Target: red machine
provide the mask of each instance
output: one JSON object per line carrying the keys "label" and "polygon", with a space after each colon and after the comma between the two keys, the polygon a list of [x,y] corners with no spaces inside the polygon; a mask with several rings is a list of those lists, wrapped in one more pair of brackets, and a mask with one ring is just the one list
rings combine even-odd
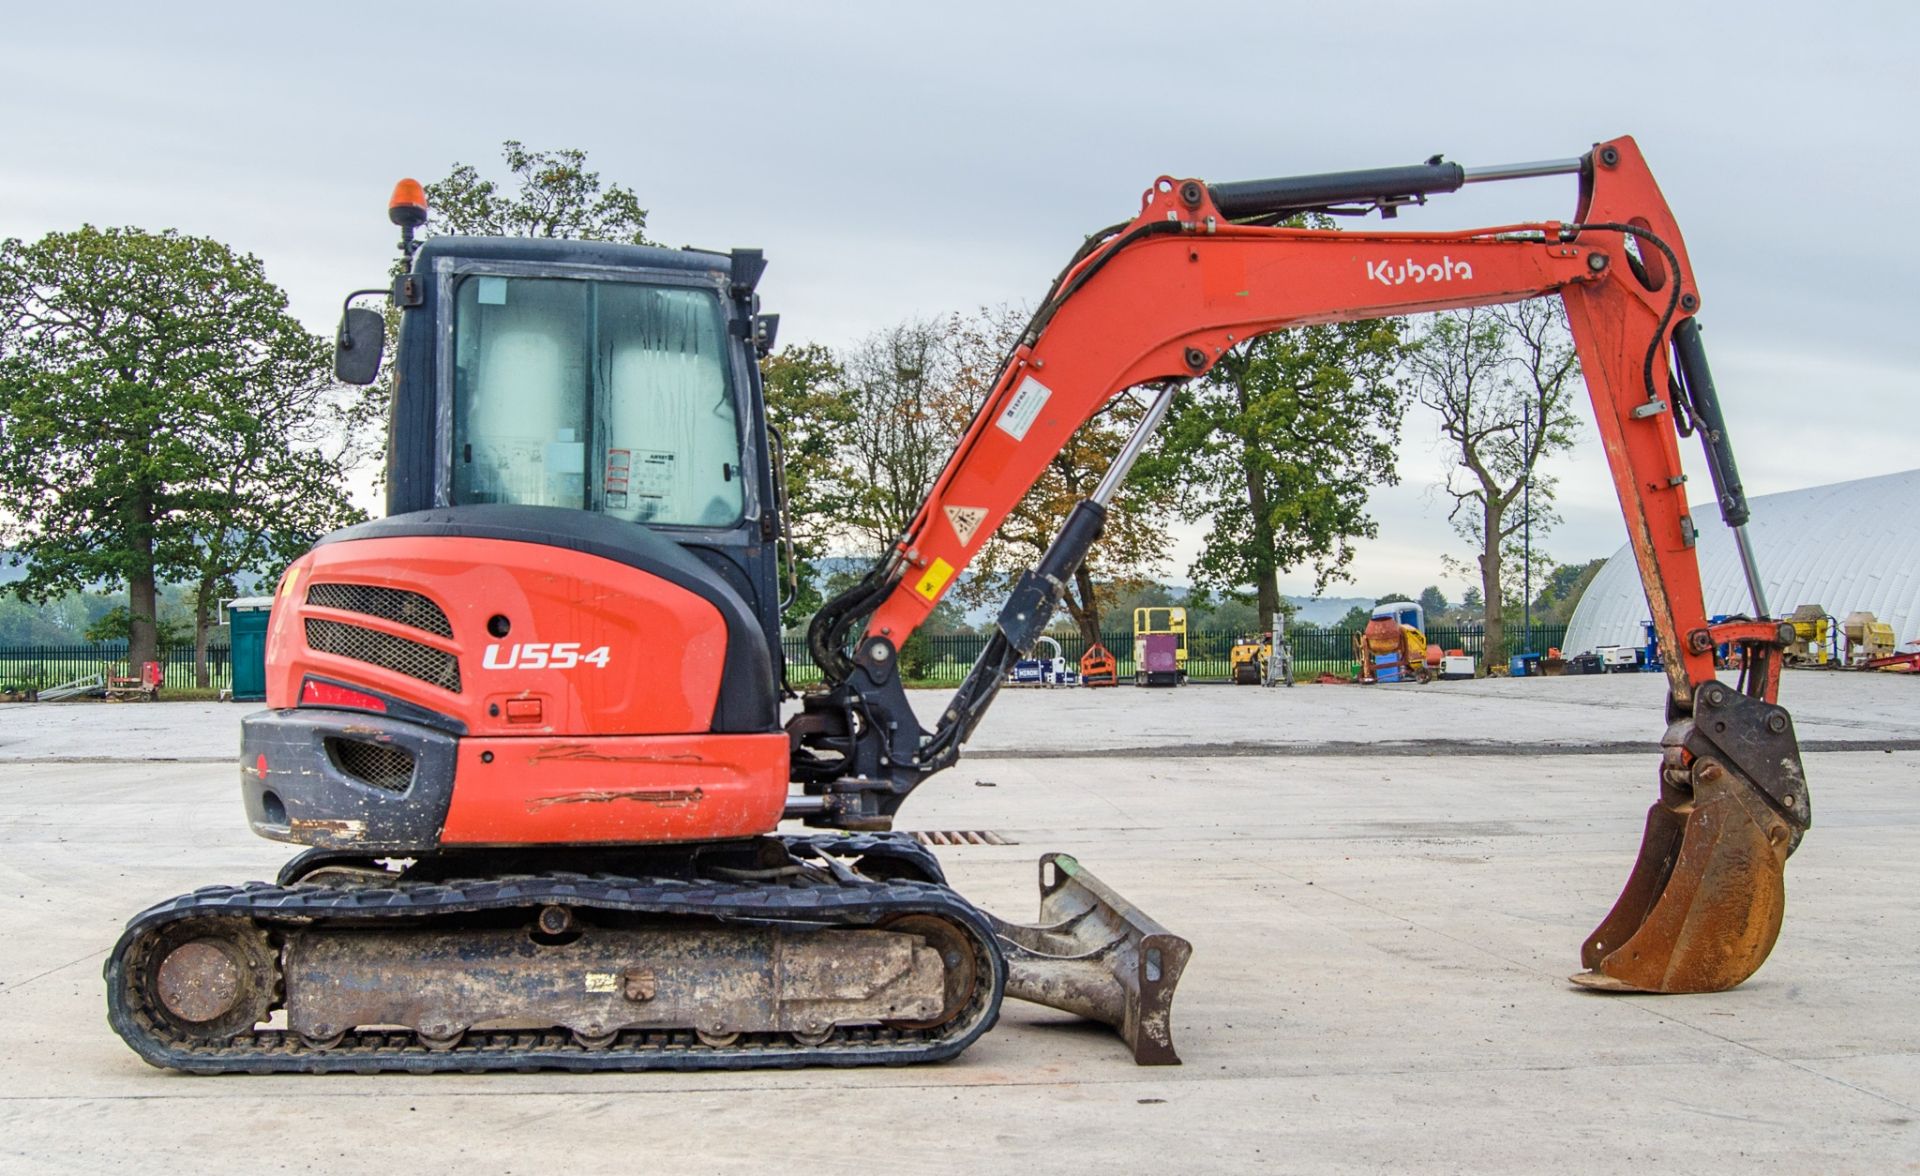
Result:
{"label": "red machine", "polygon": [[[1696,428],[1704,438],[1723,517],[1743,535],[1747,512],[1694,317],[1701,301],[1679,232],[1632,140],[1617,139],[1575,159],[1472,171],[1449,163],[1228,184],[1160,178],[1130,222],[1092,237],[1060,275],[905,535],[861,582],[819,610],[808,644],[827,681],[783,727],[778,720],[781,490],[753,361],[774,329],[753,295],[762,259],[568,242],[430,240],[392,293],[402,310],[388,518],[330,536],[285,573],[269,639],[268,710],[246,722],[242,791],[256,832],[309,846],[272,886],[203,889],[135,916],[106,966],[111,1022],[149,1062],[190,1071],[622,1069],[890,1063],[951,1058],[990,1026],[1006,993],[1109,1021],[1143,1061],[1175,1061],[1167,1013],[1189,949],[1064,855],[1043,857],[1041,924],[1007,925],[957,896],[928,852],[887,830],[913,788],[954,761],[1016,661],[1030,652],[1103,522],[1109,501],[1170,403],[1172,382],[1201,375],[1238,342],[1285,327],[1559,295],[1564,299],[1667,664],[1670,690],[1658,795],[1627,890],[1583,948],[1581,984],[1665,993],[1731,988],[1764,962],[1780,929],[1784,864],[1810,820],[1791,720],[1775,702],[1783,635],[1772,621],[1707,624],[1677,440]],[[898,651],[1072,433],[1121,389],[1146,384],[1161,393],[1106,477],[1012,594],[986,651],[931,731],[910,709],[895,668]],[[1580,178],[1573,218],[1450,233],[1329,232],[1281,225],[1302,211],[1394,209],[1475,182],[1564,173]],[[379,314],[354,308],[341,329],[342,375],[370,381],[381,357]],[[1737,689],[1715,679],[1713,648],[1731,640],[1748,652]],[[426,210],[404,193],[394,212],[410,237]],[[830,831],[779,834],[783,817]]]}

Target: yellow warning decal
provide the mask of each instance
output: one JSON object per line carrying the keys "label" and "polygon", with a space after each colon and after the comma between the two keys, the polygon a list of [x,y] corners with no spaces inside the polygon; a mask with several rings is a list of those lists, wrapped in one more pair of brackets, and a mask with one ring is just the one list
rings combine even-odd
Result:
{"label": "yellow warning decal", "polygon": [[290,567],[283,578],[278,594],[281,597],[285,598],[294,596],[301,569],[297,566]]}
{"label": "yellow warning decal", "polygon": [[916,585],[916,591],[928,600],[935,600],[952,576],[954,568],[944,559],[936,557]]}

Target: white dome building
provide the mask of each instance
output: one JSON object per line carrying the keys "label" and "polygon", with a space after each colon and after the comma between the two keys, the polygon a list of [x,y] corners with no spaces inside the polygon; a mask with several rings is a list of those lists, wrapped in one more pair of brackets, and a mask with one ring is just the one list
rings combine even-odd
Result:
{"label": "white dome building", "polygon": [[[1898,644],[1920,639],[1920,468],[1898,473],[1752,498],[1749,532],[1768,605],[1776,616],[1788,616],[1800,605],[1819,604],[1837,620],[1862,609],[1891,624]],[[1624,545],[1602,567],[1581,597],[1571,619],[1564,647],[1569,656],[1607,645],[1642,645],[1649,611],[1631,550]],[[1746,614],[1752,607],[1733,536],[1711,501],[1695,505],[1700,534],[1697,548],[1708,615]]]}

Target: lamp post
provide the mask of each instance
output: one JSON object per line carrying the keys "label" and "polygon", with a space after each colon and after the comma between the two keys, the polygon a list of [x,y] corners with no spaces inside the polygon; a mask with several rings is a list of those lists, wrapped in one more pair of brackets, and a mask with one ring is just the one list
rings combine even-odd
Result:
{"label": "lamp post", "polygon": [[1523,620],[1522,653],[1531,652],[1531,592],[1530,579],[1531,569],[1530,534],[1531,514],[1530,510],[1531,456],[1531,423],[1534,407],[1529,406],[1523,422],[1523,488]]}

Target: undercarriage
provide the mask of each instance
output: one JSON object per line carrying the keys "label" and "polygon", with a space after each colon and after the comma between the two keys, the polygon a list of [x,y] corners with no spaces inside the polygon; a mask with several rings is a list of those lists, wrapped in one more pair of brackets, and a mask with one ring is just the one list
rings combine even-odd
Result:
{"label": "undercarriage", "polygon": [[277,883],[205,888],[136,915],[106,964],[110,1022],[148,1063],[191,1073],[581,1071],[903,1064],[953,1058],[993,1025],[1005,994],[1111,1023],[1143,1063],[1177,1062],[1168,1028],[1171,999],[1189,950],[1063,855],[1043,858],[1041,923],[1013,925],[980,911],[948,887],[932,854],[906,836],[772,838],[635,860],[660,869],[646,876],[542,870],[453,878],[462,868],[501,864],[478,855],[448,855],[395,870],[373,860],[318,850],[293,859]]}

